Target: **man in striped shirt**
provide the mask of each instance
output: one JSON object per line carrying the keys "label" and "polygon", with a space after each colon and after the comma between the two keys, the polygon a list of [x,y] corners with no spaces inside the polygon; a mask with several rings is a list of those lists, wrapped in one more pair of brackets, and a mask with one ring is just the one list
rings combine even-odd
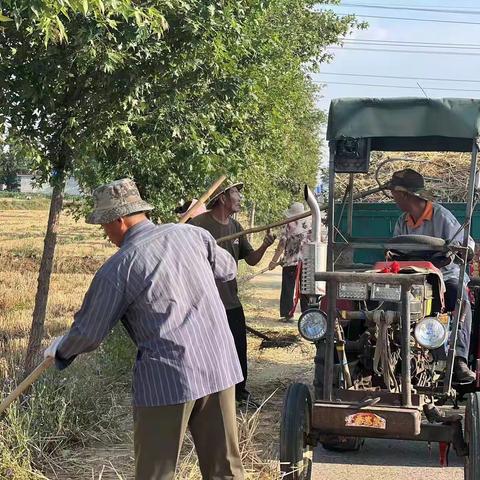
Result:
{"label": "man in striped shirt", "polygon": [[212,236],[203,229],[187,225],[168,224],[156,226],[147,219],[145,212],[154,208],[141,199],[134,181],[123,179],[97,188],[94,193],[95,209],[87,219],[87,223],[100,224],[111,241],[120,248],[97,272],[68,333],[54,341],[44,355],[54,357],[58,368],[66,368],[79,354],[96,349],[119,319],[138,348],[133,378],[134,432],[136,480],[172,480],[187,425],[192,433],[203,479],[244,479],[237,438],[234,385],[243,379],[223,305],[214,281],[229,281],[236,277],[236,264],[230,254],[218,246]]}

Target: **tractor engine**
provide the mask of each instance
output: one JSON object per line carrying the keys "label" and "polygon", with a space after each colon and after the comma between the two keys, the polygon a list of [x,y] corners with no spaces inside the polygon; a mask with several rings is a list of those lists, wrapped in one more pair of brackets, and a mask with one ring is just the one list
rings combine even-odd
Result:
{"label": "tractor engine", "polygon": [[[355,311],[340,310],[338,322],[342,332],[346,359],[351,373],[352,385],[357,389],[368,388],[386,388],[391,391],[398,391],[400,380],[401,338],[400,303],[392,302],[396,286],[380,285],[365,285],[365,289],[370,295],[370,301],[355,302],[362,307]],[[445,346],[448,334],[450,316],[446,314],[432,315],[432,286],[426,281],[424,284],[413,285],[409,294],[411,315],[410,332],[412,359],[411,369],[413,385],[428,386],[434,381],[434,363],[445,359]],[[344,297],[350,295],[346,284],[344,285]]]}

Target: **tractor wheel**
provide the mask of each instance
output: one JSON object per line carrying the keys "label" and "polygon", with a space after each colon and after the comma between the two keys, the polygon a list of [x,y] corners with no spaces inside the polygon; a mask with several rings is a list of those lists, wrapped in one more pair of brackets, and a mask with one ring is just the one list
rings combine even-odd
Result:
{"label": "tractor wheel", "polygon": [[464,472],[464,480],[480,480],[480,392],[477,392],[469,394],[465,412],[465,440],[468,446],[468,456],[465,457]]}
{"label": "tractor wheel", "polygon": [[312,447],[308,442],[308,438],[311,428],[311,421],[312,401],[310,392],[306,384],[298,383],[294,383],[289,386],[286,393],[284,401],[280,431],[280,466],[282,474],[282,480],[311,480],[311,475],[313,451]]}

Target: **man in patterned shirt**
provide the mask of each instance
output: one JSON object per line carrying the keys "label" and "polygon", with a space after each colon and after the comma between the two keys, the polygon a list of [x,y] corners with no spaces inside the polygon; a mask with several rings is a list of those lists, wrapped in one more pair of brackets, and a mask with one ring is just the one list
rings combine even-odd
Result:
{"label": "man in patterned shirt", "polygon": [[97,272],[68,333],[56,339],[45,352],[45,357],[54,357],[58,368],[66,368],[79,354],[96,349],[116,323],[121,320],[138,349],[133,378],[134,438],[136,480],[169,480],[174,478],[177,460],[187,425],[192,433],[203,478],[244,480],[237,436],[234,385],[243,379],[223,305],[214,282],[230,281],[237,275],[235,261],[205,230],[188,225],[168,224],[156,226],[147,219],[145,212],[154,208],[141,199],[134,182],[127,178],[99,187],[94,192],[95,207],[86,222],[101,225],[109,238],[120,249]]}

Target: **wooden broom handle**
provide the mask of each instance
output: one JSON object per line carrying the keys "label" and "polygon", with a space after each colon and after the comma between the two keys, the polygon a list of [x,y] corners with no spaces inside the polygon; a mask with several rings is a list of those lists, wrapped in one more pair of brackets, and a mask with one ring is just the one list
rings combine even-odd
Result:
{"label": "wooden broom handle", "polygon": [[7,409],[10,404],[14,401],[30,386],[41,376],[44,371],[51,367],[54,363],[54,358],[50,357],[47,357],[5,398],[0,405],[0,414]]}
{"label": "wooden broom handle", "polygon": [[178,223],[183,224],[181,223],[186,223],[189,219],[193,217],[197,210],[199,210],[206,202],[209,198],[220,185],[225,181],[226,177],[227,176],[223,175],[218,178],[202,196],[198,200],[194,205],[190,207],[187,211],[181,218]]}
{"label": "wooden broom handle", "polygon": [[[294,221],[305,218],[311,215],[311,211],[307,211],[307,212],[279,221],[263,226],[254,227],[249,229],[243,230],[240,232],[226,236],[217,239],[217,244],[225,241],[232,240],[251,233],[256,233],[287,224]],[[353,200],[357,200],[363,198],[367,196],[385,189],[387,185],[380,185],[380,186],[358,193],[353,196]],[[325,204],[320,207],[320,211],[327,210],[328,206],[329,205]]]}
{"label": "wooden broom handle", "polygon": [[[305,218],[311,215],[311,211],[307,211],[307,212],[293,216],[283,220],[272,223],[267,225],[250,228],[237,233],[222,237],[216,240],[218,244],[222,242],[238,238],[247,234],[260,232],[266,230],[287,224],[294,221]],[[321,210],[325,210],[327,207],[321,207]]]}

